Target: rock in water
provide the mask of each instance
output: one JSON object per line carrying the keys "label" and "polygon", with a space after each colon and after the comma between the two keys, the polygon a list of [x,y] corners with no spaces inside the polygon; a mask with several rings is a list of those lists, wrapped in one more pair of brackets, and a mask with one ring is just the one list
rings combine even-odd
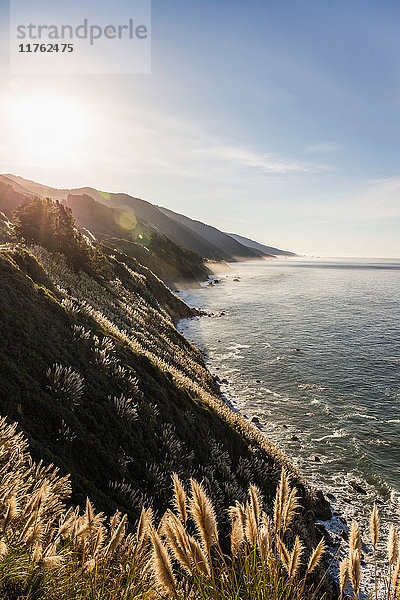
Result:
{"label": "rock in water", "polygon": [[314,504],[313,508],[314,510],[315,518],[318,520],[324,521],[328,520],[332,518],[332,513],[330,504],[323,494],[321,490],[315,490],[313,493]]}
{"label": "rock in water", "polygon": [[367,495],[367,491],[359,484],[355,481],[354,480],[350,480],[349,483],[352,488],[358,493],[363,495]]}

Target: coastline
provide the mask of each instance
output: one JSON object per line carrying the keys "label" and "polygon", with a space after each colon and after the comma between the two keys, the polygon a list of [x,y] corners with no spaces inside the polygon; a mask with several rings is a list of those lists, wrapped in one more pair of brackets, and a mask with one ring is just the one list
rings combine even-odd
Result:
{"label": "coastline", "polygon": [[[316,491],[320,490],[329,507],[331,514],[330,518],[323,517],[316,520],[327,545],[327,561],[330,565],[330,572],[335,582],[339,582],[339,560],[348,556],[349,545],[348,541],[351,521],[356,518],[360,520],[357,504],[352,502],[346,502],[342,499],[337,497],[336,490],[328,486],[321,481],[310,481],[306,478],[307,484]],[[247,406],[245,413],[238,405],[238,397],[236,387],[218,372],[219,368],[213,360],[207,347],[203,344],[199,345],[190,335],[190,328],[193,321],[206,318],[223,318],[227,312],[213,313],[204,308],[200,308],[197,315],[180,320],[176,326],[180,333],[201,352],[207,368],[214,378],[219,388],[221,398],[228,407],[233,411],[240,414],[268,439],[268,424],[257,416],[257,410]],[[372,550],[368,537],[368,520],[361,518],[361,523],[364,535],[363,548],[363,579],[360,591],[360,600],[366,600],[371,590],[374,579],[374,570]],[[216,285],[220,283],[217,275],[212,275],[200,285],[200,288]],[[357,487],[361,495],[366,493],[361,484],[354,482],[354,491],[357,492]],[[378,556],[378,566],[383,564],[386,558]],[[287,449],[274,439],[273,441],[287,453]],[[296,461],[291,463],[301,472],[301,468]],[[318,472],[318,463],[315,463],[315,472]],[[388,529],[388,523],[384,523],[384,530]],[[292,462],[292,457],[289,451],[288,459]],[[233,268],[230,275],[234,276]]]}

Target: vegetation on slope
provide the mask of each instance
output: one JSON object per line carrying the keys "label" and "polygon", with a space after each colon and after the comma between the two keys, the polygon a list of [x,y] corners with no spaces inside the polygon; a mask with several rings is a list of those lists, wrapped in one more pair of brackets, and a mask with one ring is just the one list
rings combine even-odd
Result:
{"label": "vegetation on slope", "polygon": [[[69,250],[66,244],[56,248],[46,238],[51,237],[51,233],[60,221],[73,217],[79,226],[85,229],[92,239],[103,242],[107,247],[118,248],[147,267],[165,282],[175,284],[184,280],[199,281],[206,279],[210,273],[204,264],[204,260],[199,254],[181,246],[155,230],[152,226],[138,221],[133,214],[125,214],[120,210],[111,208],[95,200],[87,194],[77,195],[69,194],[65,200],[55,202],[58,206],[57,211],[52,210],[53,202],[41,197],[32,198],[17,191],[12,186],[0,181],[0,209],[9,220],[18,220],[20,213],[25,213],[25,232],[19,232],[20,239],[29,238],[29,227],[42,232],[42,237],[36,241],[50,249],[69,254]],[[6,241],[9,232],[3,232],[5,219],[0,217],[0,241]],[[77,254],[77,265],[83,265],[85,257]],[[76,229],[72,237],[79,238],[82,234]],[[43,213],[43,223],[39,222],[39,212]],[[31,223],[27,222],[28,213],[37,213],[31,215]],[[56,219],[50,218],[56,212]],[[85,247],[80,243],[82,252]],[[60,244],[60,235],[56,241]]]}
{"label": "vegetation on slope", "polygon": [[307,576],[311,582],[324,550],[323,541],[313,550],[307,565],[304,561],[304,548],[297,536],[291,551],[287,545],[291,538],[290,528],[298,507],[298,499],[283,471],[277,493],[274,512],[266,514],[259,490],[251,484],[247,504],[237,503],[230,508],[231,529],[228,547],[225,551],[214,508],[202,485],[191,478],[191,495],[187,495],[178,475],[174,475],[174,511],[168,510],[159,522],[153,518],[153,510],[142,508],[135,532],[127,535],[127,516],[117,511],[109,520],[101,513],[96,513],[88,498],[82,513],[75,507],[66,508],[65,502],[71,492],[68,477],[61,478],[56,468],[33,463],[21,434],[16,434],[16,424],[8,426],[3,418],[0,422],[0,503],[2,512],[0,550],[0,592],[3,599],[104,599],[205,598],[231,599],[239,596],[244,599],[287,600],[309,598],[309,586],[305,587]]}
{"label": "vegetation on slope", "polygon": [[107,239],[103,241],[103,247],[110,249],[117,249],[129,256],[137,259],[139,263],[145,266],[160,277],[166,283],[178,284],[182,281],[188,281],[192,280],[197,281],[206,280],[210,273],[205,264],[201,256],[174,243],[165,236],[154,233],[147,235],[142,234],[133,241],[129,241],[122,239]]}
{"label": "vegetation on slope", "polygon": [[27,202],[29,199],[28,195],[25,195],[18,191],[14,190],[12,186],[0,181],[0,210],[10,219],[12,219],[14,210],[19,206]]}
{"label": "vegetation on slope", "polygon": [[[273,504],[267,503],[256,486],[251,483],[245,503],[237,502],[228,509],[229,527],[222,527],[214,507],[203,486],[193,479],[185,486],[176,474],[172,476],[174,492],[171,505],[160,519],[148,508],[143,507],[135,527],[129,526],[127,515],[117,511],[109,518],[95,510],[89,498],[82,509],[65,506],[71,489],[68,477],[61,477],[56,468],[33,462],[23,437],[16,433],[17,424],[8,425],[3,417],[0,421],[0,589],[3,600],[153,600],[157,599],[196,600],[323,600],[327,597],[323,589],[325,576],[319,568],[326,548],[323,539],[308,554],[299,536],[293,535],[293,525],[298,517],[300,498],[283,469]],[[340,600],[360,600],[362,541],[359,527],[355,521],[351,527],[348,557],[341,560],[339,567]],[[398,551],[398,533],[392,525],[387,540],[388,574],[375,573],[370,600],[397,600],[400,592],[400,555]],[[375,562],[380,546],[379,512],[374,506],[370,523],[370,534]]]}
{"label": "vegetation on slope", "polygon": [[[102,269],[96,272],[94,263],[84,272],[54,249],[59,242],[57,227],[45,233],[40,229],[29,241],[47,243],[51,250],[39,245],[8,245],[0,251],[0,324],[2,335],[0,350],[0,410],[2,415],[17,421],[28,437],[34,458],[59,467],[63,474],[71,473],[73,502],[84,508],[87,495],[99,509],[109,514],[119,510],[133,523],[138,519],[143,505],[152,508],[159,517],[171,501],[171,476],[175,471],[185,482],[193,478],[201,482],[220,519],[221,540],[228,529],[227,507],[236,502],[245,503],[250,484],[256,485],[265,499],[265,506],[271,509],[282,467],[286,468],[298,490],[302,508],[291,526],[292,536],[299,536],[306,548],[305,558],[318,541],[314,520],[315,499],[307,486],[285,456],[254,427],[224,404],[214,380],[205,367],[200,353],[173,326],[176,319],[192,316],[193,312],[152,273],[135,259],[117,250],[102,255]],[[76,236],[76,227],[71,219],[69,236]],[[60,204],[54,203],[52,210],[61,210]],[[93,248],[88,244],[87,252],[91,255]]]}

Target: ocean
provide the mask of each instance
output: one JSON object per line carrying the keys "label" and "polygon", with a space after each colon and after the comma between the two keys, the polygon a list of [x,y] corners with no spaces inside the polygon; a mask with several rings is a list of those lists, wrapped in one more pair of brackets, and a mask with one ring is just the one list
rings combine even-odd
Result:
{"label": "ocean", "polygon": [[204,351],[209,369],[222,380],[222,391],[248,419],[258,418],[261,430],[284,450],[311,483],[321,488],[339,503],[359,512],[368,510],[376,499],[388,513],[396,513],[400,490],[400,260],[302,259],[298,258],[247,262],[230,265],[232,271],[216,278],[220,283],[182,291],[179,295],[190,305],[213,314],[181,322],[180,329],[189,340]]}

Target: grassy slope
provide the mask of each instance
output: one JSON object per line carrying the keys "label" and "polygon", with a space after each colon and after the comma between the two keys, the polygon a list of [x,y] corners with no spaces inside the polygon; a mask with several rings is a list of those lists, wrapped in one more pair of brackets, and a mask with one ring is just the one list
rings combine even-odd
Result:
{"label": "grassy slope", "polygon": [[[28,436],[34,457],[53,463],[72,475],[73,501],[83,504],[87,494],[98,508],[109,513],[117,508],[127,513],[131,522],[136,519],[142,502],[164,511],[171,496],[170,475],[176,470],[183,479],[193,476],[204,482],[218,510],[237,499],[243,502],[250,482],[256,483],[267,498],[272,499],[282,464],[290,469],[303,497],[304,510],[294,526],[308,545],[315,543],[313,499],[297,472],[291,468],[285,456],[245,420],[229,411],[220,400],[214,380],[204,366],[200,353],[177,332],[172,320],[192,315],[190,309],[175,296],[149,271],[135,260],[121,253],[109,259],[112,275],[109,281],[97,282],[85,275],[71,272],[62,259],[39,248],[32,249],[38,260],[24,248],[0,250],[0,327],[3,335],[0,350],[0,414],[17,421]],[[84,391],[78,405],[72,406],[57,398],[50,388],[46,372],[55,363],[70,367],[84,379]],[[133,398],[138,418],[130,422],[119,415],[112,399],[122,395]],[[95,335],[100,342],[105,335],[115,346],[99,361]],[[77,336],[73,326],[84,326],[87,339]],[[131,384],[129,376],[138,378],[139,394]]]}
{"label": "grassy slope", "polygon": [[159,276],[162,280],[171,284],[178,284],[183,280],[206,280],[210,273],[200,256],[175,244],[166,238],[160,236],[155,239],[154,236],[148,247],[135,242],[122,239],[112,238],[103,241],[103,247],[105,252],[109,253],[109,250],[117,249],[129,256],[135,258],[140,264],[144,265]]}

